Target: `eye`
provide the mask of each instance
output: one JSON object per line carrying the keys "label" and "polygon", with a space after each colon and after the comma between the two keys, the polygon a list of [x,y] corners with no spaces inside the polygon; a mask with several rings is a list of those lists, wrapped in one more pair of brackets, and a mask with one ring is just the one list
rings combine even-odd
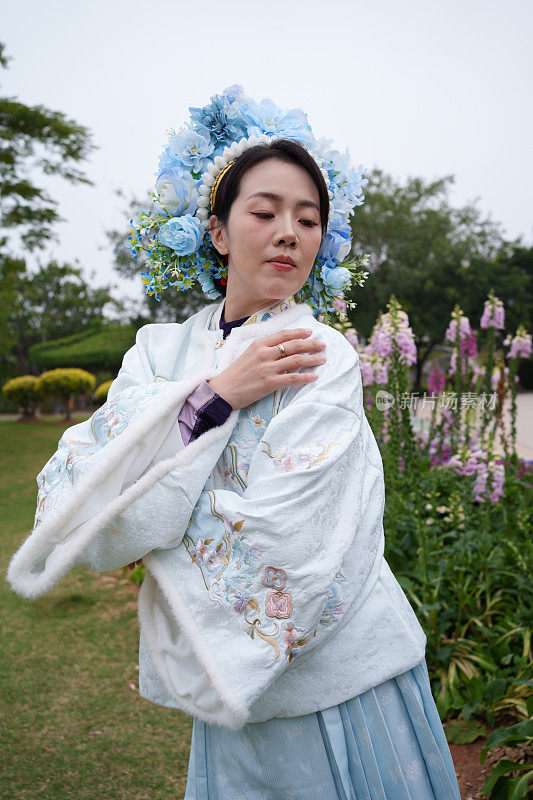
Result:
{"label": "eye", "polygon": [[[262,219],[268,219],[274,216],[271,212],[252,212],[252,214]],[[303,219],[305,220],[301,220],[305,227],[315,227],[319,225],[312,220],[308,219]]]}

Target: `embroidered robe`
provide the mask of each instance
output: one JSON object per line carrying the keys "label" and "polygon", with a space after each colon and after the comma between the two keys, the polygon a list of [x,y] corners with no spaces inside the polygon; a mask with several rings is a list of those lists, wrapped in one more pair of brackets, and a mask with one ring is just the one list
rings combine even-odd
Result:
{"label": "embroidered robe", "polygon": [[[297,716],[337,704],[417,665],[424,656],[426,638],[413,610],[384,559],[383,515],[385,495],[381,455],[365,414],[358,354],[340,332],[315,320],[311,308],[290,298],[254,314],[224,340],[218,324],[222,303],[210,304],[184,322],[150,324],[140,328],[103,405],[86,421],[66,429],[56,451],[36,478],[39,490],[34,529],[11,559],[7,576],[13,590],[30,599],[48,592],[73,566],[106,572],[143,558],[147,573],[137,598],[140,627],[140,694],[153,702],[181,709],[206,721],[232,728],[278,716]],[[327,363],[313,368],[319,379],[302,386],[284,387],[241,410],[233,410],[227,420],[184,447],[176,419],[189,393],[202,381],[215,376],[261,338],[277,330],[307,328],[326,342]]]}

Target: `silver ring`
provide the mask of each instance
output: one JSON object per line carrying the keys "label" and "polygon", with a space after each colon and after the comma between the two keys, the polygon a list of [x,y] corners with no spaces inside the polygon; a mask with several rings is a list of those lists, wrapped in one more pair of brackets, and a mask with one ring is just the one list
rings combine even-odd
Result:
{"label": "silver ring", "polygon": [[283,344],[279,344],[275,345],[280,349],[281,354],[281,358],[282,358],[286,356],[286,353]]}

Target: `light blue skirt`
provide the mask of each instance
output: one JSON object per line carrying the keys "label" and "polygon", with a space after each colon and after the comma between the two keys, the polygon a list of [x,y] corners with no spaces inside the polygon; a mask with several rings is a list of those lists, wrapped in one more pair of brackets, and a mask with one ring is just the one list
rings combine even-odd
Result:
{"label": "light blue skirt", "polygon": [[432,693],[425,658],[419,665],[339,705],[303,716],[271,719],[260,723],[249,723],[236,732],[194,719],[185,800],[461,800],[452,758]]}

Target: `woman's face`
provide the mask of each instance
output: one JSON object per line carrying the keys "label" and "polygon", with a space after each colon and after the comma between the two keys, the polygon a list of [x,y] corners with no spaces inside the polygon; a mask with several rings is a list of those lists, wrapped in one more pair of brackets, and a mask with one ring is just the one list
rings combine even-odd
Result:
{"label": "woman's face", "polygon": [[[251,167],[242,177],[239,193],[232,204],[227,224],[219,228],[213,227],[219,222],[215,214],[210,217],[211,239],[219,253],[228,255],[228,276],[226,290],[226,309],[230,305],[233,311],[242,310],[252,313],[273,301],[291,296],[304,285],[309,275],[321,244],[322,235],[320,219],[318,190],[306,170],[294,164],[271,158]],[[281,271],[271,262],[280,256],[291,258],[296,266]]]}

